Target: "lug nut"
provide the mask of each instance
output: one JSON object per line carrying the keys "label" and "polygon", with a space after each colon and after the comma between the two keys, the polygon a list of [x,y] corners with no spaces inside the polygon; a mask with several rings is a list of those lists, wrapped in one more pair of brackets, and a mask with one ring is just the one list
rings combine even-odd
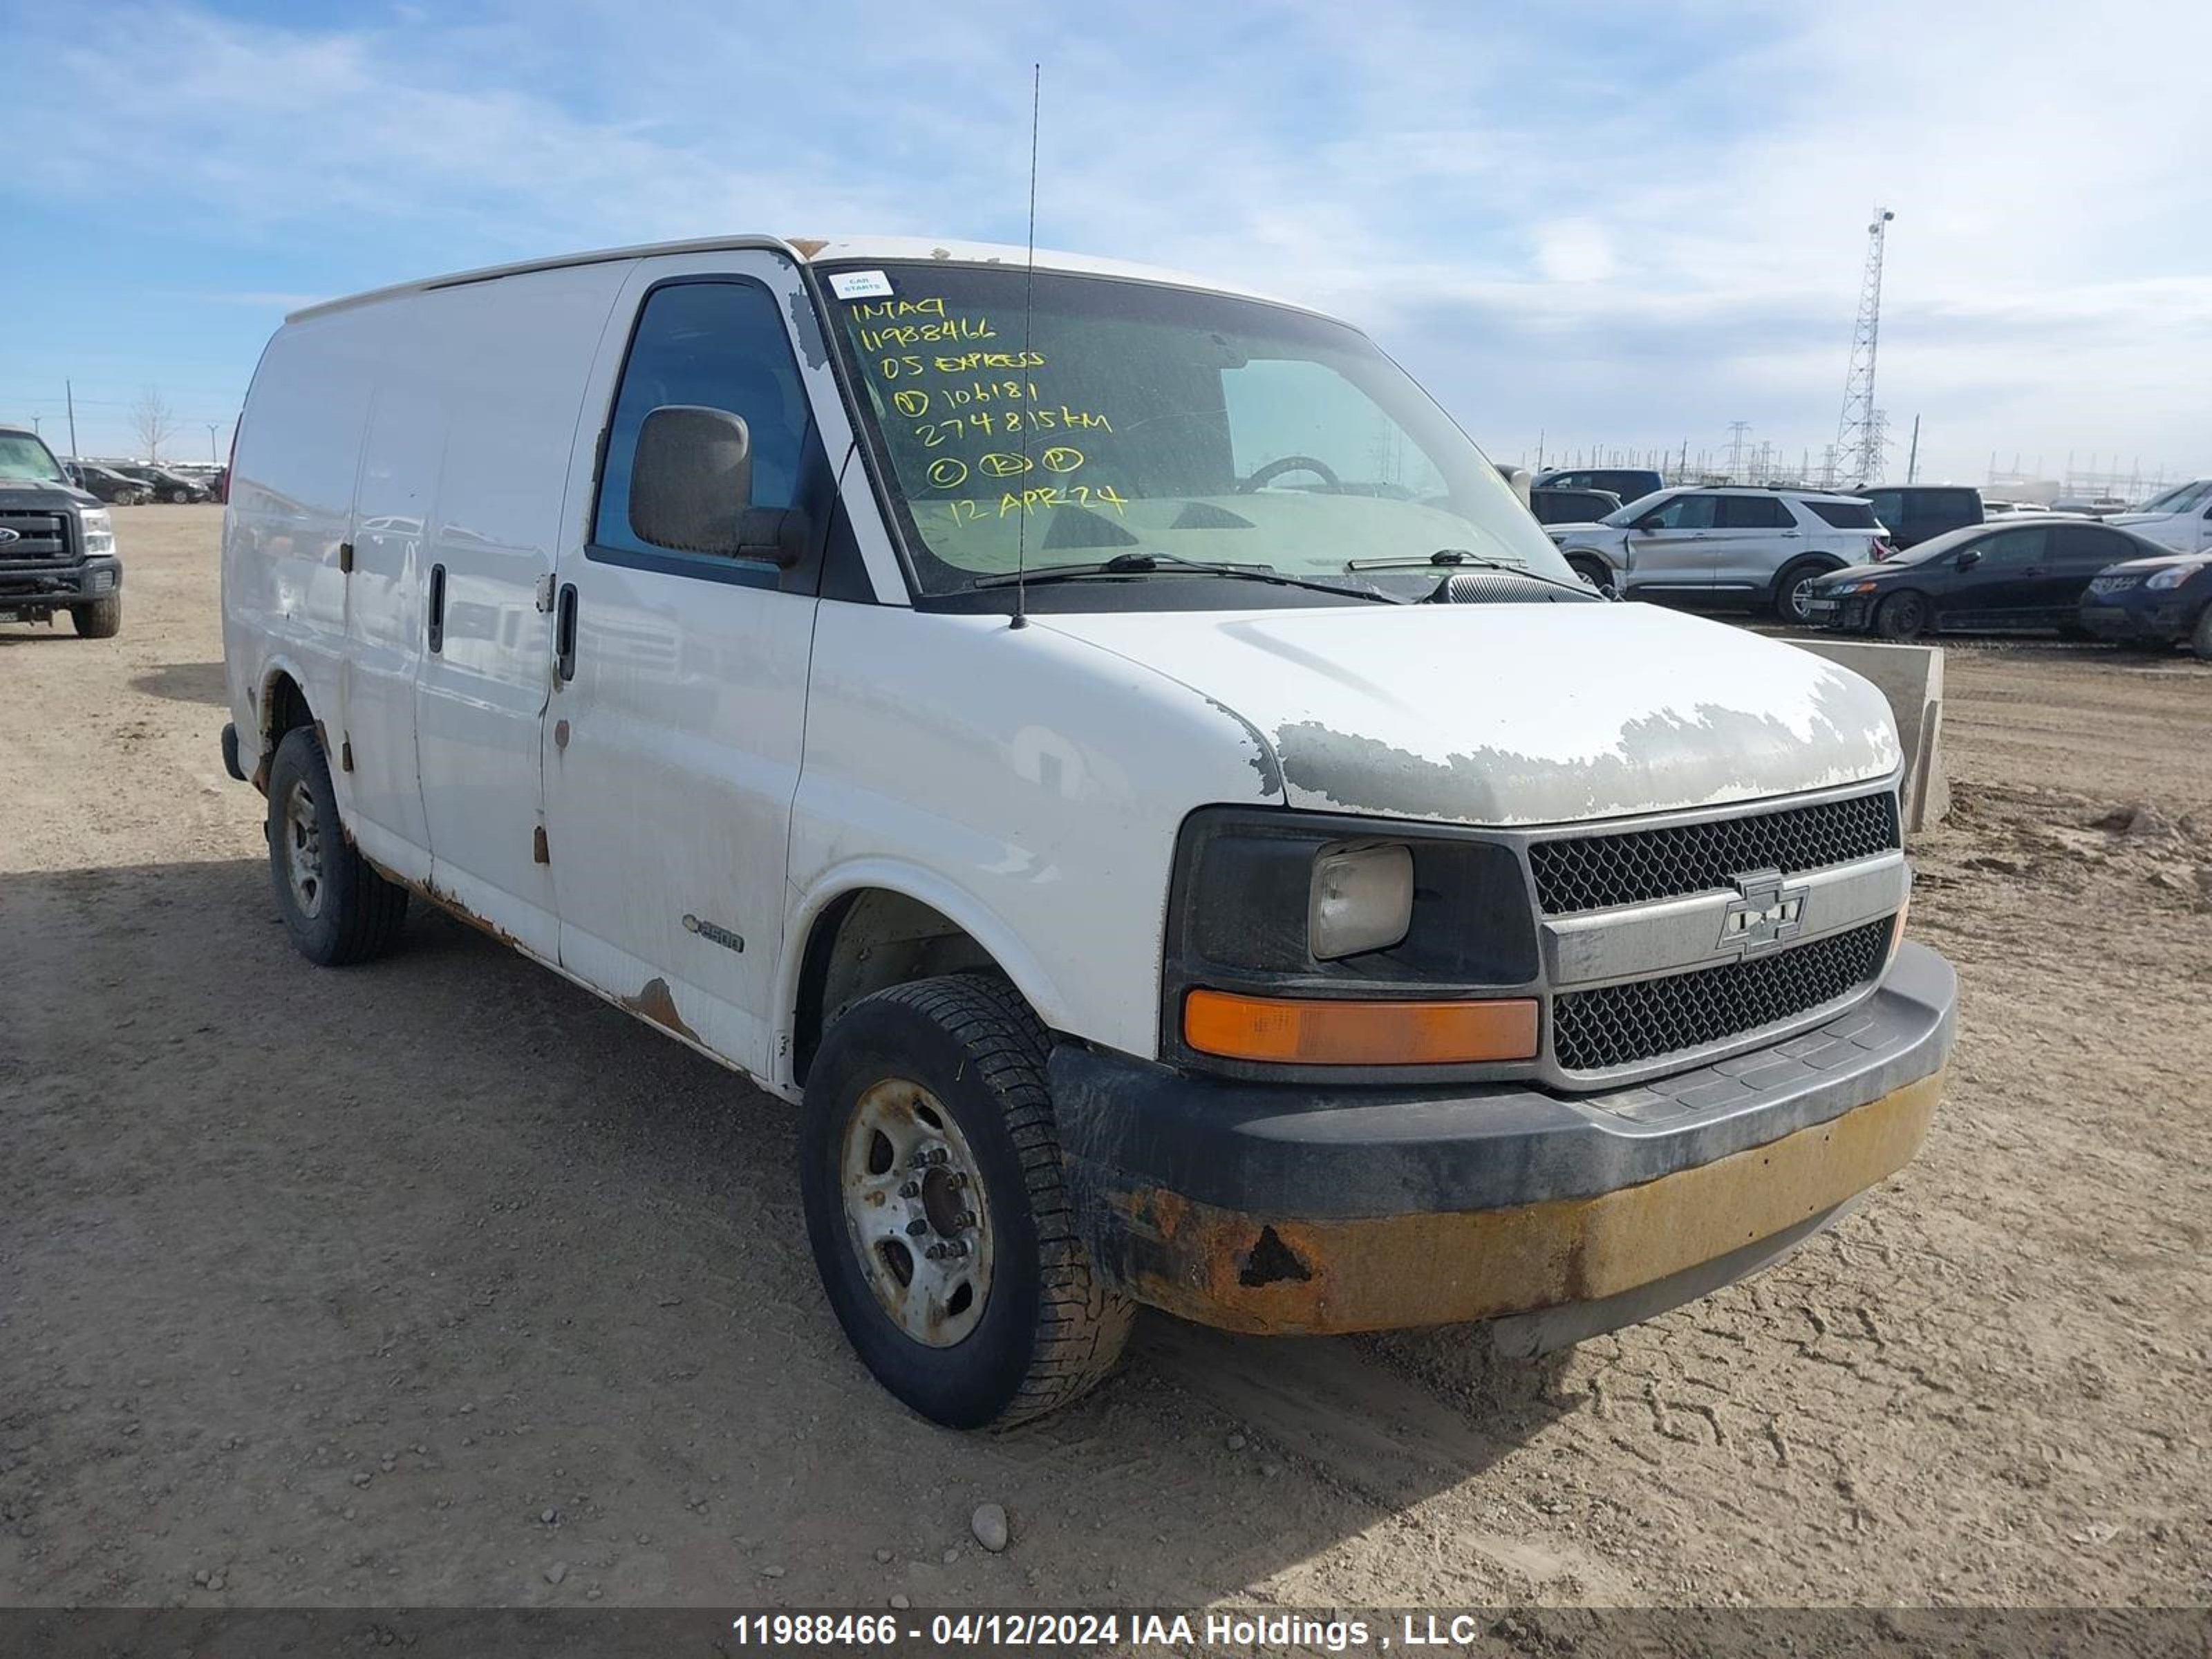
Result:
{"label": "lug nut", "polygon": [[918,1197],[921,1192],[918,1182],[908,1182],[902,1184],[899,1189],[899,1196],[909,1200]]}
{"label": "lug nut", "polygon": [[964,1231],[973,1228],[976,1224],[976,1218],[972,1212],[963,1212],[953,1219],[952,1226],[955,1231]]}

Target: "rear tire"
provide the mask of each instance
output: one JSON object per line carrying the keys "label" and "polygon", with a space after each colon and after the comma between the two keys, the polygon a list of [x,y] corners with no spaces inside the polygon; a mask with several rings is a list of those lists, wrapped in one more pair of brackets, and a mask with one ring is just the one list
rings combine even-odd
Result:
{"label": "rear tire", "polygon": [[1077,1231],[1043,1071],[1048,1038],[1019,994],[997,975],[963,973],[897,986],[859,1001],[835,1021],[810,1069],[800,1134],[801,1188],[811,1243],[828,1300],[860,1358],[890,1392],[921,1415],[951,1428],[1008,1427],[1072,1403],[1112,1370],[1128,1334],[1133,1308],[1100,1278]]}
{"label": "rear tire", "polygon": [[2199,660],[2212,662],[2212,603],[2208,603],[2200,611],[2191,633],[2190,641],[2191,651]]}
{"label": "rear tire", "polygon": [[269,773],[267,830],[271,878],[280,913],[300,952],[320,966],[343,966],[366,962],[388,951],[398,937],[406,912],[408,891],[381,876],[361,857],[343,830],[320,739],[312,727],[298,726],[287,732],[278,746]]}
{"label": "rear tire", "polygon": [[1910,592],[1891,595],[1882,600],[1875,615],[1875,630],[1883,640],[1905,643],[1918,638],[1926,631],[1929,617],[1927,603],[1922,596]]}
{"label": "rear tire", "polygon": [[119,592],[112,592],[99,599],[70,607],[71,623],[76,635],[88,639],[106,639],[114,637],[119,633],[122,618],[122,599]]}
{"label": "rear tire", "polygon": [[1798,559],[1785,566],[1777,577],[1770,604],[1773,615],[1783,623],[1802,627],[1809,623],[1809,613],[1805,607],[1810,583],[1836,567],[1815,556]]}

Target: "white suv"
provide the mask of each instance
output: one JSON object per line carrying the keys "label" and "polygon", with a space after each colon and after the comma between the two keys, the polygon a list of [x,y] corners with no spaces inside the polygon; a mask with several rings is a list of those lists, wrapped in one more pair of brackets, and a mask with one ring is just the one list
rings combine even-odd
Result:
{"label": "white suv", "polygon": [[1633,501],[1596,523],[1547,525],[1546,530],[1577,573],[1596,586],[1626,597],[1704,599],[1769,609],[1784,622],[1804,623],[1807,592],[1813,580],[1829,571],[1882,557],[1886,534],[1866,499],[1841,494],[1759,488],[1683,487],[1662,490]]}

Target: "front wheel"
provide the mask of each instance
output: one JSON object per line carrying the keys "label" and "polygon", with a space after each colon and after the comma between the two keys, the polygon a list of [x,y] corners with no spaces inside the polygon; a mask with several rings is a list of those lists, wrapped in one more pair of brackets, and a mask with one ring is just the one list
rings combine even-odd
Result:
{"label": "front wheel", "polygon": [[1077,1233],[1043,1072],[1047,1036],[1012,986],[993,975],[963,974],[897,986],[857,1002],[832,1025],[809,1073],[800,1142],[802,1194],[812,1251],[830,1304],[859,1358],[890,1392],[922,1415],[951,1428],[1008,1427],[1071,1403],[1110,1371],[1128,1334],[1132,1304],[1103,1285]]}
{"label": "front wheel", "polygon": [[1817,558],[1801,559],[1784,567],[1777,578],[1771,604],[1773,613],[1782,623],[1803,626],[1810,620],[1809,602],[1813,585],[1832,567]]}
{"label": "front wheel", "polygon": [[1610,597],[1617,597],[1613,575],[1610,568],[1603,561],[1587,555],[1570,556],[1566,562],[1575,574],[1587,581],[1599,592]]}
{"label": "front wheel", "polygon": [[1929,618],[1926,601],[1917,593],[1902,592],[1889,596],[1881,602],[1875,615],[1875,629],[1882,639],[1903,643],[1918,638],[1926,629]]}
{"label": "front wheel", "polygon": [[177,504],[187,504],[191,499],[191,495],[188,490],[179,488],[171,491],[169,498],[172,502]]}
{"label": "front wheel", "polygon": [[2191,645],[2193,654],[2200,660],[2212,663],[2212,604],[2208,604],[2199,613],[2191,635]]}
{"label": "front wheel", "polygon": [[88,639],[106,639],[114,637],[119,633],[122,617],[122,599],[119,592],[112,592],[98,599],[70,607],[71,625],[78,636]]}

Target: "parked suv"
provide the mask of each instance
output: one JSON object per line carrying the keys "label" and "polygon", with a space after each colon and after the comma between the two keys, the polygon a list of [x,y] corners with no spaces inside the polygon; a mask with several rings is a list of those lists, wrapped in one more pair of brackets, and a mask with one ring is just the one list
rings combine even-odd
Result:
{"label": "parked suv", "polygon": [[1626,502],[1665,489],[1665,479],[1656,470],[1591,467],[1553,469],[1539,472],[1532,483],[1536,489],[1592,489],[1610,492]]}
{"label": "parked suv", "polygon": [[1540,524],[1587,523],[1618,510],[1622,504],[1620,497],[1607,490],[1541,487],[1530,489],[1529,507]]}
{"label": "parked suv", "polygon": [[1869,500],[1892,548],[1900,551],[1949,532],[1983,523],[1986,515],[1979,490],[1969,486],[1936,485],[1875,486],[1856,492]]}
{"label": "parked suv", "polygon": [[89,638],[112,638],[120,630],[122,574],[110,514],[95,498],[70,484],[61,464],[33,430],[0,426],[0,621],[51,622],[56,611],[67,611],[76,635]]}
{"label": "parked suv", "polygon": [[1626,597],[1766,608],[1783,621],[1802,623],[1810,583],[1826,573],[1880,556],[1887,546],[1869,502],[1854,495],[1765,488],[1681,487],[1646,495],[1594,523],[1546,526],[1573,568],[1593,584]]}
{"label": "parked suv", "polygon": [[760,237],[556,258],[321,305],[289,319],[260,359],[238,434],[222,560],[229,768],[264,790],[274,905],[311,962],[355,963],[393,948],[413,897],[448,908],[797,1106],[798,1191],[828,1304],[873,1374],[929,1418],[964,1427],[1030,1418],[1080,1395],[1113,1364],[1137,1302],[1237,1331],[1318,1334],[1498,1318],[1522,1348],[1553,1346],[1704,1293],[1784,1251],[1912,1156],[1935,1109],[1954,1017],[1951,970],[1901,936],[1909,884],[1898,811],[1901,754],[1887,702],[1863,678],[1777,641],[1591,593],[1472,442],[1362,333],[1310,310],[1109,261],[912,239],[791,243]]}

